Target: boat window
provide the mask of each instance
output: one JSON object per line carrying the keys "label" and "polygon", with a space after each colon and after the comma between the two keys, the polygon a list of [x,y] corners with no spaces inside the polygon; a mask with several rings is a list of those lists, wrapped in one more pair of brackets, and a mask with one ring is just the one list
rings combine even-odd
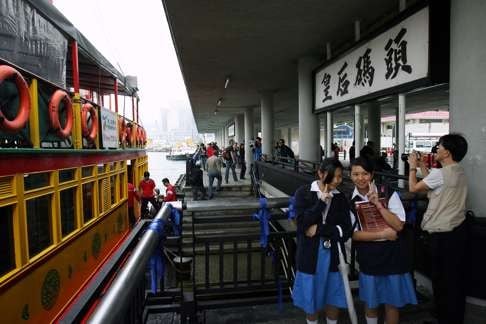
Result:
{"label": "boat window", "polygon": [[82,188],[83,204],[83,217],[84,223],[88,222],[89,220],[93,218],[93,206],[94,208],[93,199],[94,195],[93,190],[94,189],[93,182],[83,184]]}
{"label": "boat window", "polygon": [[6,273],[15,268],[14,246],[13,229],[13,206],[5,206],[0,208],[0,276]]}
{"label": "boat window", "polygon": [[60,207],[62,236],[64,237],[70,233],[75,230],[76,226],[75,212],[76,208],[76,192],[75,188],[70,188],[60,192]]}
{"label": "boat window", "polygon": [[49,185],[49,173],[35,173],[33,174],[26,174],[24,177],[24,190],[26,191],[38,188],[44,187]]}
{"label": "boat window", "polygon": [[99,164],[98,166],[97,164],[98,173],[100,174],[104,172],[104,166],[103,164]]}
{"label": "boat window", "polygon": [[59,173],[59,181],[60,183],[72,180],[74,179],[75,171],[75,169],[66,169],[64,170],[60,170]]}
{"label": "boat window", "polygon": [[83,178],[86,177],[92,176],[93,172],[93,167],[89,166],[91,167],[83,167],[82,170],[82,176]]}
{"label": "boat window", "polygon": [[116,176],[111,176],[110,179],[110,184],[111,200],[111,204],[114,204],[118,202],[118,199],[116,191]]}
{"label": "boat window", "polygon": [[108,171],[112,171],[114,168],[114,163],[112,162],[108,163],[106,165],[106,170]]}
{"label": "boat window", "polygon": [[29,256],[32,257],[34,256],[52,244],[51,225],[51,195],[45,195],[45,196],[34,198],[27,201],[26,206],[26,210],[28,233]]}

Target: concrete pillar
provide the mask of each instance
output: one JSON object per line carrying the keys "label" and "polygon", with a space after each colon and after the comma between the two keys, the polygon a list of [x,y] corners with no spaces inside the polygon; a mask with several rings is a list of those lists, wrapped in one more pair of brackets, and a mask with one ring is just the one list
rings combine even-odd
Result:
{"label": "concrete pillar", "polygon": [[[398,156],[398,171],[399,175],[404,175],[405,169],[405,163],[400,158],[403,153],[405,153],[405,126],[406,104],[406,98],[404,94],[398,94],[398,129],[397,127],[398,134],[398,151],[399,149]],[[404,184],[399,182],[399,186]]]}
{"label": "concrete pillar", "polygon": [[361,106],[359,105],[355,105],[354,108],[354,127],[355,157],[359,157],[359,155],[360,151],[363,146],[362,122],[361,110]]}
{"label": "concrete pillar", "polygon": [[381,110],[379,104],[376,102],[370,102],[368,108],[368,141],[373,141],[375,145],[375,149],[378,153],[380,151],[381,143]]}
{"label": "concrete pillar", "polygon": [[486,199],[484,199],[484,183],[486,183],[486,129],[486,110],[484,106],[486,99],[486,93],[485,89],[486,79],[486,43],[482,29],[478,28],[486,16],[486,3],[481,0],[451,0],[450,73],[450,132],[461,132],[468,142],[468,153],[461,164],[464,166],[468,182],[468,195],[467,208],[472,210],[480,217],[486,217]]}
{"label": "concrete pillar", "polygon": [[286,142],[289,147],[291,147],[292,141],[292,129],[293,128],[289,127],[287,129],[287,137]]}
{"label": "concrete pillar", "polygon": [[273,92],[261,92],[261,115],[262,149],[262,154],[268,156],[266,157],[271,158],[273,154],[274,140],[273,135],[274,133],[273,128],[274,130],[273,109]]}
{"label": "concrete pillar", "polygon": [[253,122],[254,124],[253,117],[253,108],[246,108],[244,114],[244,127],[245,149],[245,159],[248,169],[252,161],[252,152],[250,146],[252,139],[254,139]]}
{"label": "concrete pillar", "polygon": [[235,141],[238,143],[242,143],[244,140],[244,115],[242,114],[238,114],[235,118]]}
{"label": "concrete pillar", "polygon": [[318,64],[317,60],[311,57],[305,57],[298,60],[298,82],[299,126],[299,158],[303,160],[312,161],[319,161],[319,117],[313,113],[313,84],[312,69]]}
{"label": "concrete pillar", "polygon": [[332,152],[333,136],[333,121],[332,112],[327,112],[326,115],[326,156],[329,157],[333,157],[334,155],[333,150]]}

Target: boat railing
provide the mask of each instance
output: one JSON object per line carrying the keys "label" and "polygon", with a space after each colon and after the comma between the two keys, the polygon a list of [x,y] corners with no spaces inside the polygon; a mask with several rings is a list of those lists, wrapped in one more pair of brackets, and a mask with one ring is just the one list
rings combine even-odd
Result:
{"label": "boat railing", "polygon": [[[158,247],[160,242],[163,238],[163,232],[164,224],[168,219],[171,214],[172,207],[166,203],[159,211],[140,240],[123,267],[120,271],[94,311],[87,321],[89,323],[118,323],[123,322],[130,313],[134,311],[141,317],[144,305],[145,290],[140,291],[140,284],[145,281],[146,266],[152,256]],[[133,310],[134,305],[138,305],[139,309]]]}
{"label": "boat railing", "polygon": [[2,110],[9,119],[2,114],[0,125],[0,149],[12,148],[17,149],[83,149],[144,148],[147,142],[147,134],[145,130],[140,124],[121,115],[116,111],[103,108],[103,104],[92,100],[87,96],[82,96],[67,89],[62,88],[42,78],[8,62],[0,59],[0,83],[6,83],[2,87]]}

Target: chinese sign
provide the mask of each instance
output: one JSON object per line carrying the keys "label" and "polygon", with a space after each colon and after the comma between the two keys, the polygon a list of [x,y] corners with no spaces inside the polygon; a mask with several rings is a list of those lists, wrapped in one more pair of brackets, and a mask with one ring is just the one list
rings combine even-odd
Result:
{"label": "chinese sign", "polygon": [[101,123],[102,145],[103,148],[118,148],[118,142],[117,119],[117,114],[107,109],[101,108]]}
{"label": "chinese sign", "polygon": [[317,110],[342,103],[344,105],[347,101],[427,77],[429,69],[429,8],[424,8],[383,33],[367,42],[363,45],[328,65],[318,70],[315,75],[315,109]]}

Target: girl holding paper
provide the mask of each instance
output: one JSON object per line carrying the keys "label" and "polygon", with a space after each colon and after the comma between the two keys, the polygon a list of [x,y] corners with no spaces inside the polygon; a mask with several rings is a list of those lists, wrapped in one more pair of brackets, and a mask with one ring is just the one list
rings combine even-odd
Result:
{"label": "girl holding paper", "polygon": [[[407,256],[408,251],[403,238],[400,234],[404,226],[405,218],[405,211],[398,195],[395,191],[388,200],[387,208],[380,202],[376,187],[372,181],[374,169],[372,162],[360,156],[351,163],[351,178],[355,186],[351,199],[351,206],[352,216],[356,218],[353,239],[357,252],[357,259],[360,268],[359,281],[359,295],[365,306],[367,324],[376,324],[378,317],[377,307],[381,304],[385,304],[385,324],[397,324],[399,320],[399,308],[407,304],[417,304],[415,292],[410,274],[411,268]],[[376,216],[384,219],[385,227],[372,231],[364,231],[356,214],[356,203],[361,201],[369,202],[375,206]]]}

